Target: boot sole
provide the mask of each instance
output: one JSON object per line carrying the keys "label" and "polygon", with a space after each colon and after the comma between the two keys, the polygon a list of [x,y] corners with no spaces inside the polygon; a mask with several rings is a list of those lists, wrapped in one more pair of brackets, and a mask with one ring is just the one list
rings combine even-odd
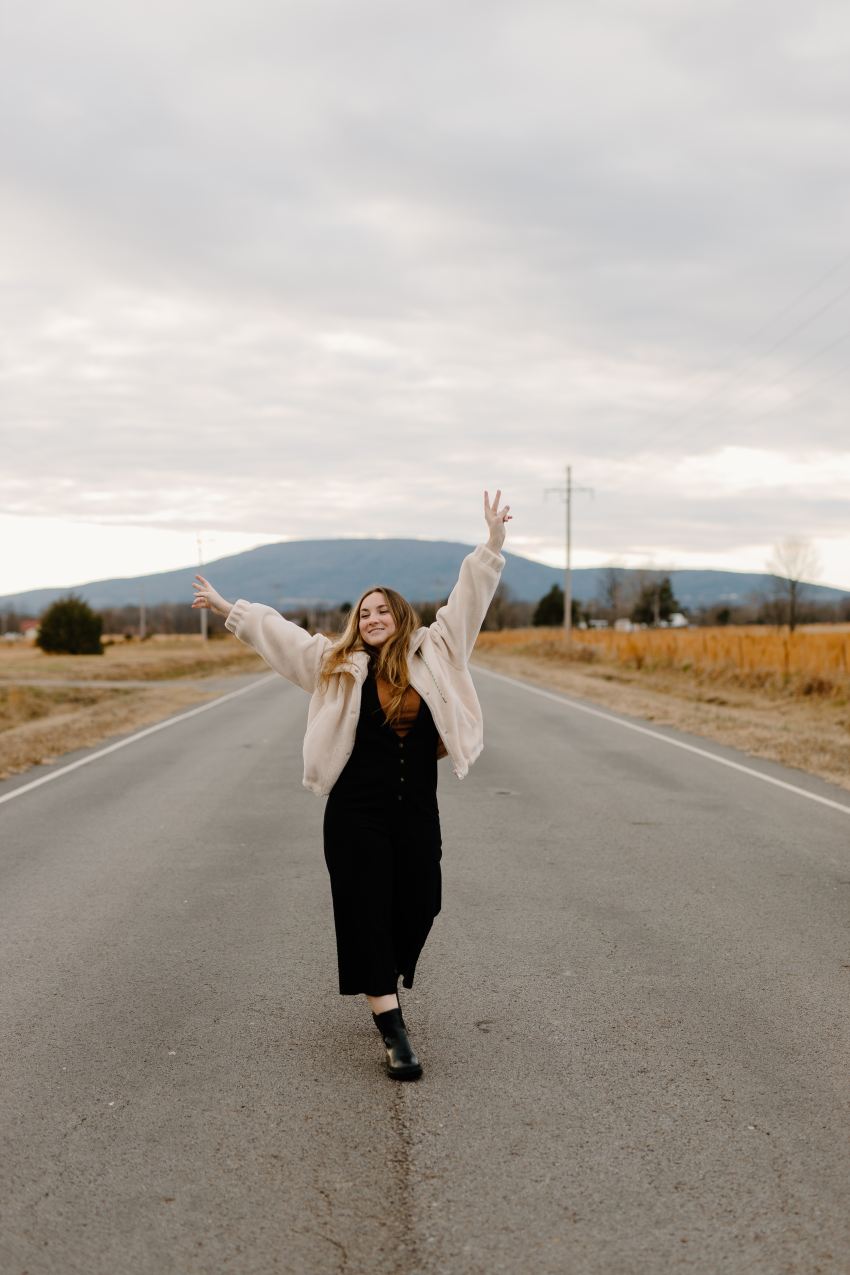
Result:
{"label": "boot sole", "polygon": [[423,1073],[423,1069],[420,1067],[401,1070],[387,1068],[386,1070],[389,1077],[398,1080],[403,1081],[419,1079]]}

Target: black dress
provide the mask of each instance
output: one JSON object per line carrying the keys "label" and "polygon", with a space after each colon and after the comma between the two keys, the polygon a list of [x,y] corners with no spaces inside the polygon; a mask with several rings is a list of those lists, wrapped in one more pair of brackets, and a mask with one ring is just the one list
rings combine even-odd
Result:
{"label": "black dress", "polygon": [[388,724],[379,697],[372,667],[362,686],[361,705],[353,752],[327,799],[323,825],[325,858],[331,882],[341,995],[361,993],[376,996],[395,993],[399,974],[405,987],[412,987],[416,963],[441,905],[441,834],[437,801],[437,752],[439,737],[428,706],[422,698],[414,724],[403,738]]}

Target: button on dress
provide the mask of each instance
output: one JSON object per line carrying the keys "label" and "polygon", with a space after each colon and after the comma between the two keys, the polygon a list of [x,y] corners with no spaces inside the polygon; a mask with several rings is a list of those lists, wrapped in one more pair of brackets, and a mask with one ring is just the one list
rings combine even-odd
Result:
{"label": "button on dress", "polygon": [[331,883],[341,994],[365,993],[374,996],[395,993],[399,975],[405,987],[412,987],[416,964],[441,904],[441,833],[437,800],[437,759],[444,750],[427,704],[411,690],[408,696],[419,701],[415,718],[404,736],[388,722],[380,701],[373,664],[362,686],[360,710],[352,754],[327,799],[323,825],[325,858]]}

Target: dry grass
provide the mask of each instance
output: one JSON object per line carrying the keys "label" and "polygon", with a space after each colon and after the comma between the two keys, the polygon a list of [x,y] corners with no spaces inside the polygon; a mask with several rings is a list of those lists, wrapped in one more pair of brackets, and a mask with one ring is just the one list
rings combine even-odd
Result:
{"label": "dry grass", "polygon": [[[580,633],[567,653],[560,630],[532,629],[480,634],[475,653],[476,663],[590,700],[620,712],[675,727],[811,773],[850,789],[850,683],[846,667],[850,646],[849,626],[831,626],[797,633],[787,647],[782,634],[753,630],[644,631],[634,634]],[[264,662],[243,644],[227,639],[203,643],[195,634],[115,644],[102,656],[49,656],[28,645],[0,645],[0,778],[152,723],[219,693],[203,683],[203,677],[268,671]],[[84,684],[101,681],[151,681],[148,687],[111,688]],[[28,679],[74,682],[78,685],[37,687],[13,684]]]}
{"label": "dry grass", "polygon": [[762,626],[684,630],[645,630],[628,633],[610,630],[574,631],[571,654],[566,658],[562,631],[557,629],[521,629],[482,634],[479,639],[479,650],[499,649],[532,654],[548,660],[600,661],[645,671],[676,670],[702,679],[730,682],[740,686],[765,687],[798,695],[837,695],[846,699],[850,690],[850,633],[843,624],[790,632],[780,629],[766,629]]}
{"label": "dry grass", "polygon": [[141,642],[118,641],[106,647],[103,655],[62,655],[46,654],[29,643],[0,643],[0,680],[38,678],[86,680],[158,680],[191,676],[211,675],[231,671],[247,672],[267,667],[250,648],[230,637],[203,642],[198,635],[163,635]]}
{"label": "dry grass", "polygon": [[[220,693],[203,680],[214,676],[267,671],[267,666],[252,650],[234,640],[203,642],[195,635],[152,639],[144,643],[118,643],[107,648],[103,656],[49,656],[27,645],[0,645],[0,779],[20,773],[35,765],[50,762],[72,750],[92,746],[153,723],[187,707],[210,699]],[[100,687],[95,683],[105,681],[150,681],[150,686]],[[30,686],[18,684],[29,679],[56,681],[56,686]],[[58,685],[64,680],[77,685]]]}
{"label": "dry grass", "polygon": [[[693,639],[718,633],[731,638],[747,636],[722,630],[676,632],[662,631],[604,635],[616,639],[638,639],[637,643],[597,641],[599,634],[580,634],[567,652],[560,631],[536,629],[481,634],[475,651],[475,663],[598,703],[619,712],[672,726],[816,775],[850,790],[850,680],[837,669],[828,674],[815,662],[810,670],[795,666],[783,671],[781,646],[762,645],[765,665],[743,666],[729,657],[736,645],[706,642],[702,648]],[[837,635],[821,631],[804,635],[815,640]],[[814,647],[800,643],[795,656]],[[767,662],[778,656],[780,669]],[[743,647],[748,655],[759,648]]]}
{"label": "dry grass", "polygon": [[70,698],[63,698],[58,690],[45,692],[52,700],[48,711],[18,724],[0,730],[0,779],[20,773],[35,765],[54,761],[69,751],[98,744],[160,720],[181,709],[213,698],[218,692],[203,689],[198,685],[175,684],[135,689],[107,689],[85,696],[72,689]]}
{"label": "dry grass", "polygon": [[131,690],[103,689],[76,687],[47,688],[36,686],[6,685],[0,684],[0,732],[8,731],[25,724],[58,714],[66,715],[111,699],[115,702],[131,694]]}

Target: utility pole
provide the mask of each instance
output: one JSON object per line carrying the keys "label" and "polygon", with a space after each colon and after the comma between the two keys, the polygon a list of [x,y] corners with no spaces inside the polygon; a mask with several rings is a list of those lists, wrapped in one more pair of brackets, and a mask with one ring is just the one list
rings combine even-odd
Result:
{"label": "utility pole", "polygon": [[145,590],[144,581],[140,581],[140,610],[139,637],[140,641],[145,639],[146,635],[146,619]]}
{"label": "utility pole", "polygon": [[[201,637],[203,641],[208,641],[208,611],[206,607],[200,608],[200,627]],[[199,569],[203,567],[202,544],[201,534],[197,532],[198,557]]]}
{"label": "utility pole", "polygon": [[594,489],[586,487],[575,487],[572,483],[572,467],[568,465],[566,469],[566,482],[565,487],[547,488],[545,494],[555,493],[565,496],[565,538],[566,546],[564,580],[564,637],[567,642],[571,641],[572,625],[571,617],[572,605],[571,566],[571,502],[573,492],[589,493],[592,497]]}

